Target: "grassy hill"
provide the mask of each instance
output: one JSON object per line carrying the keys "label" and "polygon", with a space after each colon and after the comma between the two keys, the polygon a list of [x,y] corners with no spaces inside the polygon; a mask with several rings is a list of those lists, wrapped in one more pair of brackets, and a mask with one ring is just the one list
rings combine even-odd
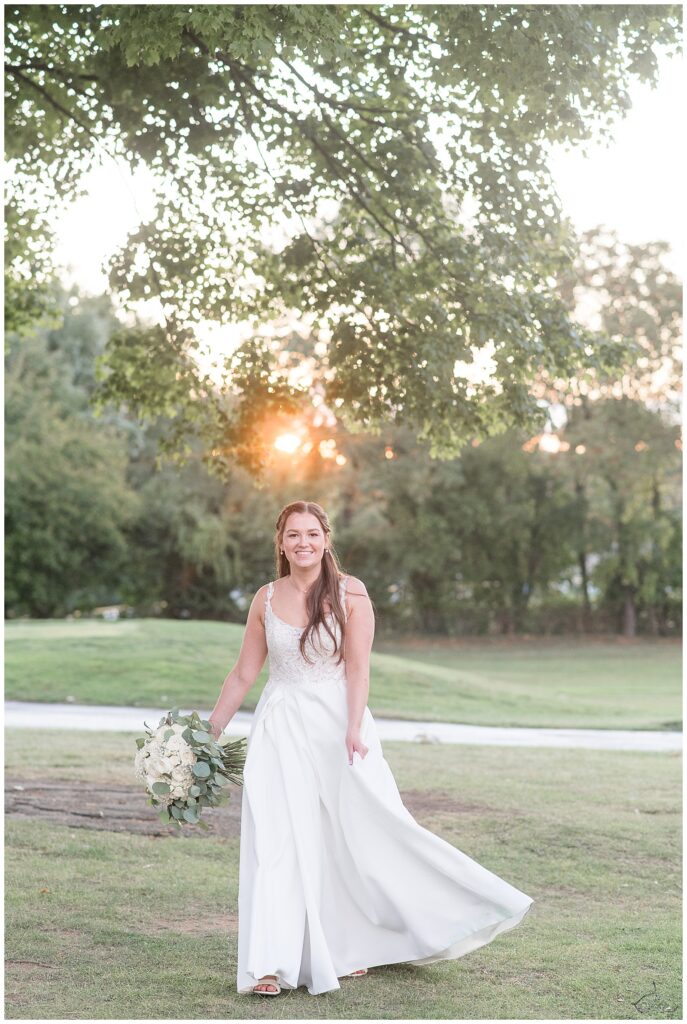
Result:
{"label": "grassy hill", "polygon": [[[449,642],[429,639],[376,644],[372,655],[369,706],[379,716],[492,725],[646,729],[672,729],[681,727],[681,648],[675,640],[554,640],[547,638],[483,639]],[[147,619],[115,622],[54,620],[6,623],[6,700],[63,701],[70,697],[81,703],[210,709],[239,652],[244,627],[234,624]],[[268,661],[243,704],[246,709],[254,708],[268,675]]]}

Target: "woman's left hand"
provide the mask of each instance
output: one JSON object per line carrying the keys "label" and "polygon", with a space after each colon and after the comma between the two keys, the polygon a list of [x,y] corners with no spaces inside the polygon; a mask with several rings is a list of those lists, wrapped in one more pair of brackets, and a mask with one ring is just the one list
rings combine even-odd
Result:
{"label": "woman's left hand", "polygon": [[349,765],[352,765],[354,752],[358,752],[363,759],[366,755],[369,748],[362,742],[359,732],[348,732],[346,738],[346,746],[348,757]]}

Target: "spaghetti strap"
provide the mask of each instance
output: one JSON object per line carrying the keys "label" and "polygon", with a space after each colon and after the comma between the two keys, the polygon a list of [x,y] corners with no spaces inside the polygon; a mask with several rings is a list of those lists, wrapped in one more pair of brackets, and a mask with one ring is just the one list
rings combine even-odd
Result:
{"label": "spaghetti strap", "polygon": [[268,585],[266,596],[265,607],[271,610],[271,598],[273,594],[274,586],[274,582],[270,581]]}

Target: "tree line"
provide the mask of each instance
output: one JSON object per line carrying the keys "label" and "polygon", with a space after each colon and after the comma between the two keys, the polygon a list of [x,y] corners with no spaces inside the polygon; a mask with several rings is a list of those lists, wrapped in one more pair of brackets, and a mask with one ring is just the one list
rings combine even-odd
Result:
{"label": "tree line", "polygon": [[[217,475],[201,440],[191,441],[184,462],[159,457],[171,424],[164,414],[144,424],[124,406],[107,405],[96,418],[92,405],[98,390],[98,362],[121,326],[107,297],[81,297],[74,291],[57,296],[62,318],[58,326],[38,328],[22,340],[10,333],[6,361],[6,616],[58,617],[108,604],[124,604],[136,614],[210,618],[242,622],[252,592],[273,576],[273,525],[281,505],[299,496],[320,501],[333,516],[336,551],[345,570],[364,578],[376,608],[381,632],[443,634],[604,632],[678,634],[681,623],[680,435],[674,416],[633,394],[601,393],[593,399],[568,388],[565,427],[537,438],[518,428],[465,446],[454,460],[434,461],[409,426],[388,424],[379,434],[347,432],[343,425],[313,427],[311,450],[297,456],[277,455],[268,474],[257,480],[241,465]],[[330,449],[345,453],[345,465],[325,456]]]}

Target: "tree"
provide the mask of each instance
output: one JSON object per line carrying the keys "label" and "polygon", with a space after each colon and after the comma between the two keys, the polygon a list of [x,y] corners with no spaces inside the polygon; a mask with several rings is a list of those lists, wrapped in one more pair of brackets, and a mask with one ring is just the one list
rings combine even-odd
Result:
{"label": "tree", "polygon": [[636,399],[653,408],[661,407],[667,415],[679,418],[682,383],[682,284],[664,261],[669,247],[664,241],[631,245],[622,243],[615,232],[599,227],[580,234],[574,264],[561,278],[560,291],[574,318],[589,329],[598,331],[622,347],[634,352],[622,376],[599,373],[593,365],[582,367],[572,380],[554,381],[542,374],[534,390],[537,394],[551,401],[580,406],[587,395],[591,400],[608,397]]}
{"label": "tree", "polygon": [[5,533],[6,615],[61,616],[75,607],[117,600],[120,575],[129,555],[125,530],[136,510],[138,501],[126,481],[127,454],[125,441],[113,423],[96,423],[88,406],[88,389],[99,338],[107,333],[108,317],[101,300],[87,302],[83,311],[72,313],[63,295],[64,326],[60,330],[43,331],[20,342],[10,335],[6,367]]}
{"label": "tree", "polygon": [[462,457],[464,486],[459,504],[460,518],[456,533],[461,552],[461,578],[476,603],[489,609],[505,633],[512,634],[524,629],[528,608],[537,591],[545,596],[551,583],[559,580],[571,564],[573,554],[570,541],[575,519],[575,508],[565,488],[551,471],[544,454],[522,450],[527,438],[522,432],[513,432],[506,436],[492,439],[466,451]]}
{"label": "tree", "polygon": [[[521,450],[527,435],[509,434],[467,447],[456,460],[430,461],[408,430],[386,429],[387,446],[384,452],[368,438],[353,438],[352,457],[344,470],[337,509],[337,547],[352,565],[364,564],[366,579],[385,623],[430,634],[458,634],[486,631],[493,626],[509,634],[527,628],[528,610],[533,598],[546,599],[552,586],[566,573],[575,555],[569,540],[575,508],[565,484],[552,471],[546,456]],[[340,494],[353,493],[349,521]]]}
{"label": "tree", "polygon": [[[582,551],[584,567],[588,554],[597,554],[597,563],[589,578],[601,590],[600,602],[613,610],[620,631],[628,637],[637,634],[639,612],[644,612],[651,632],[665,632],[667,618],[680,599],[681,465],[679,428],[659,413],[650,411],[640,402],[624,397],[618,399],[608,398],[574,408],[571,419],[562,435],[570,448],[555,456],[557,470],[574,480],[574,493],[586,495],[586,512]],[[594,537],[599,547],[594,548],[589,539]]]}
{"label": "tree", "polygon": [[[169,403],[168,383],[180,408],[178,436],[209,429],[218,451],[237,451],[245,465],[259,466],[264,453],[259,426],[273,414],[293,411],[309,399],[279,368],[276,347],[256,333],[226,366],[225,387],[241,399],[231,404],[194,369],[194,327],[199,320],[264,322],[294,310],[311,317],[323,343],[320,366],[330,404],[352,429],[377,429],[388,420],[411,426],[436,456],[452,456],[468,438],[531,423],[542,414],[528,388],[537,368],[565,377],[580,358],[601,370],[620,365],[623,350],[575,326],[553,287],[555,276],[571,259],[545,157],[550,142],[583,143],[595,128],[604,132],[627,109],[629,80],[656,81],[656,46],[674,50],[679,46],[680,8],[676,5],[141,5],[12,5],[6,8],[7,137],[14,170],[11,204],[32,188],[44,204],[77,195],[84,169],[106,152],[150,167],[158,178],[158,210],[111,260],[110,284],[125,301],[158,298],[164,319],[160,328],[123,330],[113,339],[102,400],[119,399],[141,414]],[[495,345],[494,381],[475,385],[453,369],[487,344]],[[13,221],[27,249],[46,249],[45,217]],[[159,379],[150,373],[151,362],[163,364]]]}
{"label": "tree", "polygon": [[[678,429],[681,381],[682,286],[665,263],[666,243],[657,242],[634,246],[622,243],[614,232],[599,227],[580,236],[579,251],[573,269],[561,278],[561,292],[573,315],[591,329],[599,330],[618,344],[634,348],[634,358],[622,376],[608,376],[592,366],[582,367],[572,380],[554,380],[542,373],[533,390],[541,399],[566,405],[569,421],[562,435],[571,454],[554,455],[552,464],[567,476],[578,505],[574,534],[587,625],[592,623],[591,587],[595,581],[602,591],[602,602],[616,613],[620,629],[629,637],[637,631],[639,613],[644,615],[651,632],[665,632],[680,590],[680,498],[674,485],[680,462]],[[594,574],[589,569],[590,557],[600,558]]]}
{"label": "tree", "polygon": [[158,465],[156,457],[158,426],[146,429],[144,442],[129,464],[129,477],[139,497],[139,511],[127,530],[132,556],[127,565],[123,588],[129,601],[144,610],[154,605],[164,608],[164,614],[173,617],[203,617],[245,621],[246,601],[273,571],[271,540],[278,507],[275,495],[261,493],[250,476],[237,466],[227,481],[221,482],[207,471],[197,447],[181,466]]}

